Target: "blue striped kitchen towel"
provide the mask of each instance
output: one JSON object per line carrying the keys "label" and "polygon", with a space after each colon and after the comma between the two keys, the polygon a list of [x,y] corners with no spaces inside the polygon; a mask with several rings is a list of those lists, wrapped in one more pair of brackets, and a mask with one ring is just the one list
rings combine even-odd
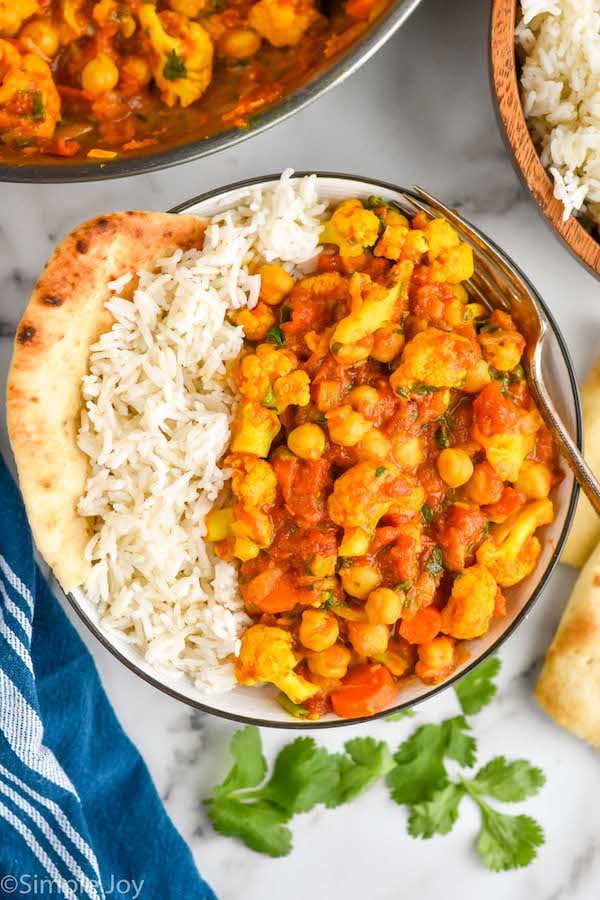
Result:
{"label": "blue striped kitchen towel", "polygon": [[165,812],[142,759],[121,728],[100,683],[92,658],[48,587],[34,561],[32,541],[22,501],[17,488],[0,455],[0,897],[43,894],[61,898],[171,900],[216,900],[212,891],[199,876],[189,850]]}

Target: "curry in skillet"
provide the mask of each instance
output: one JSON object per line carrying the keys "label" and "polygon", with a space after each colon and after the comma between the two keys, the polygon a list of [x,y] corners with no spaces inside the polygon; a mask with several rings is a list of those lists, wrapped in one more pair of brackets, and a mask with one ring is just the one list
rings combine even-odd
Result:
{"label": "curry in skillet", "polygon": [[131,0],[0,0],[0,160],[18,161],[41,154],[57,157],[82,156],[100,160],[206,136],[220,130],[247,126],[251,116],[298,87],[317,66],[354,40],[385,5],[385,0],[347,0],[329,5],[324,16],[313,0]]}

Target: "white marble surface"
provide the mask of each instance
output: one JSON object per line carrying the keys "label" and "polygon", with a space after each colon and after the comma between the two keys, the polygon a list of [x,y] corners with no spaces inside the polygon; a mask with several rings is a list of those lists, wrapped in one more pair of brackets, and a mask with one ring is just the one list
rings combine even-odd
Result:
{"label": "white marble surface", "polygon": [[[82,219],[122,207],[166,209],[204,190],[248,176],[277,171],[287,166],[371,175],[406,185],[421,184],[467,214],[513,256],[541,291],[558,319],[581,376],[598,350],[600,286],[559,246],[520,187],[499,138],[489,95],[486,52],[488,4],[479,0],[427,0],[382,52],[347,82],[283,125],[223,154],[150,176],[86,185],[44,186],[0,185],[0,378],[5,379],[13,333],[33,282],[55,243]],[[213,717],[200,715],[153,690],[127,671],[90,637],[84,634],[122,723],[143,754],[174,821],[189,842],[199,866],[221,900],[294,900],[335,898],[382,900],[416,895],[422,900],[483,896],[490,900],[596,900],[600,888],[600,757],[547,720],[531,698],[537,670],[571,586],[574,573],[560,566],[541,600],[522,627],[501,650],[503,666],[498,699],[474,721],[482,762],[496,754],[529,757],[544,768],[549,781],[540,795],[525,805],[543,824],[548,839],[535,864],[525,870],[496,876],[482,869],[473,850],[477,816],[467,803],[451,836],[430,841],[414,841],[405,834],[405,816],[380,786],[350,807],[331,812],[319,809],[294,823],[295,847],[291,856],[275,861],[255,854],[233,841],[213,834],[203,812],[202,799],[223,772],[225,749],[234,727]],[[373,733],[396,746],[416,724],[457,712],[455,697],[450,691],[420,708],[417,720],[337,730],[317,737],[333,749],[357,733]],[[264,731],[263,738],[268,751],[274,751],[288,739],[282,732]],[[1,426],[0,449],[7,451],[5,428]]]}

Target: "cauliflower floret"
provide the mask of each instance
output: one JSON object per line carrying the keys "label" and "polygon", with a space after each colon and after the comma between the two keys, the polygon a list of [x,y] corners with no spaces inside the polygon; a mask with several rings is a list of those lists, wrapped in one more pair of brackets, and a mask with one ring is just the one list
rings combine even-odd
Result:
{"label": "cauliflower floret", "polygon": [[249,628],[242,638],[239,655],[235,663],[235,672],[238,683],[250,686],[260,683],[268,682],[272,683],[287,695],[292,702],[301,704],[318,692],[319,688],[294,672],[298,662],[292,648],[293,640],[291,633],[280,628],[258,624]]}
{"label": "cauliflower floret", "polygon": [[159,88],[163,102],[170,107],[178,103],[183,107],[187,107],[200,98],[210,83],[212,77],[213,47],[209,35],[197,22],[189,21],[186,17],[171,11],[158,12],[152,3],[141,3],[139,10],[139,19],[154,52],[154,56],[152,68],[155,81]]}
{"label": "cauliflower floret", "polygon": [[417,385],[425,385],[437,388],[457,388],[463,384],[468,370],[475,364],[478,358],[478,351],[472,342],[466,337],[434,328],[429,328],[418,333],[405,345],[399,365],[390,377],[390,384],[395,391],[410,389]]}
{"label": "cauliflower floret", "polygon": [[452,247],[441,252],[430,266],[431,277],[436,282],[457,284],[472,277],[474,272],[473,249],[465,243],[459,243],[457,247]]}
{"label": "cauliflower floret", "polygon": [[31,53],[20,54],[11,43],[0,39],[0,132],[5,140],[47,139],[52,138],[56,124],[60,117],[60,98],[53,80],[50,68],[38,55]]}
{"label": "cauliflower floret", "polygon": [[261,457],[267,457],[273,440],[280,430],[281,426],[276,412],[251,401],[243,401],[238,407],[232,426],[232,434],[231,451],[235,453],[246,453]]}
{"label": "cauliflower floret", "polygon": [[419,660],[415,667],[415,674],[425,682],[431,684],[436,684],[444,680],[454,669],[456,665],[455,645],[452,639],[444,635],[440,635],[427,643],[418,645],[418,652]]}
{"label": "cauliflower floret", "polygon": [[373,252],[375,257],[382,257],[393,260],[398,260],[402,253],[409,232],[409,228],[407,224],[386,224],[384,231],[377,243]]}
{"label": "cauliflower floret", "polygon": [[330,339],[331,348],[338,344],[354,344],[376,331],[393,317],[396,305],[401,293],[402,285],[399,281],[389,288],[373,282],[368,275],[356,273],[350,277],[351,312],[339,321],[334,330]]}
{"label": "cauliflower floret", "polygon": [[232,489],[234,494],[244,506],[259,509],[272,506],[276,500],[277,479],[274,471],[268,462],[251,455],[231,454],[226,458],[225,463],[228,467],[233,469],[232,478]]}
{"label": "cauliflower floret", "polygon": [[259,402],[264,402],[274,381],[280,377],[286,375],[297,368],[298,362],[294,354],[286,350],[277,349],[273,344],[261,344],[256,349],[255,353],[244,355],[234,370],[233,375],[234,381],[239,392],[245,398]]}
{"label": "cauliflower floret", "polygon": [[394,499],[393,488],[399,474],[395,466],[389,464],[384,466],[379,465],[375,462],[361,462],[348,470],[335,481],[334,489],[328,500],[328,508],[332,521],[345,528],[359,528],[368,532],[373,530],[380,518],[388,512]]}
{"label": "cauliflower floret", "polygon": [[424,234],[428,247],[428,259],[430,263],[439,257],[441,253],[460,244],[460,240],[457,233],[454,229],[445,219],[438,218],[427,221],[423,228]]}
{"label": "cauliflower floret", "polygon": [[302,370],[295,370],[276,379],[273,384],[274,402],[274,406],[279,414],[283,413],[289,405],[296,405],[302,407],[307,406],[310,401],[310,379],[306,372]]}
{"label": "cauliflower floret", "polygon": [[268,513],[256,508],[247,508],[241,503],[237,503],[233,511],[233,521],[230,527],[231,534],[234,536],[233,555],[240,560],[245,561],[255,558],[261,549],[267,548],[271,544],[273,537],[273,524]]}
{"label": "cauliflower floret", "polygon": [[533,571],[541,551],[540,541],[533,535],[537,528],[552,522],[554,516],[553,503],[548,499],[529,501],[519,510],[494,529],[492,535],[478,549],[476,554],[477,562],[486,567],[501,587],[509,587],[519,582]]}
{"label": "cauliflower floret", "polygon": [[515,368],[519,363],[526,344],[524,337],[515,329],[514,324],[510,316],[502,311],[497,310],[491,315],[488,327],[479,334],[478,339],[484,358],[488,364],[499,371],[509,371]]}
{"label": "cauliflower floret", "polygon": [[532,451],[535,445],[535,433],[504,433],[485,438],[481,441],[485,449],[487,460],[504,481],[514,481],[518,478],[518,474],[525,459]]}
{"label": "cauliflower floret", "polygon": [[275,47],[294,46],[298,44],[309,27],[320,18],[312,0],[260,0],[250,10],[248,17],[248,25]]}
{"label": "cauliflower floret", "polygon": [[40,10],[40,6],[37,0],[0,0],[0,35],[15,36],[26,19],[30,17]]}
{"label": "cauliflower floret", "polygon": [[347,199],[338,205],[329,222],[325,223],[323,233],[321,238],[322,242],[339,244],[341,254],[350,258],[361,255],[365,249],[374,245],[378,239],[380,228],[380,220],[373,211],[365,209],[360,200],[356,199]]}
{"label": "cauliflower floret", "polygon": [[442,631],[454,638],[468,640],[478,637],[486,633],[494,610],[497,585],[493,576],[483,564],[476,564],[466,569],[455,578],[451,594],[446,606],[442,611]]}
{"label": "cauliflower floret", "polygon": [[263,340],[270,328],[275,325],[277,320],[275,313],[270,306],[263,302],[259,302],[253,310],[244,308],[234,313],[232,317],[235,323],[243,328],[246,338],[251,341],[256,341]]}

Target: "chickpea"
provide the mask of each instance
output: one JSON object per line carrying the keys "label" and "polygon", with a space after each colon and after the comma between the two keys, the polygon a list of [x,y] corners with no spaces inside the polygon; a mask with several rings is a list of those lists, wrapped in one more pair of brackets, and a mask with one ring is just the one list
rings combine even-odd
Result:
{"label": "chickpea", "polygon": [[417,467],[424,460],[424,452],[422,439],[418,437],[407,438],[401,434],[393,442],[393,446],[394,458],[399,468],[403,470],[411,470]]}
{"label": "chickpea", "polygon": [[29,47],[31,45],[42,53],[45,57],[50,58],[54,57],[58,50],[59,44],[59,36],[57,31],[51,22],[46,19],[32,19],[22,28],[20,37],[24,44]]}
{"label": "chickpea", "polygon": [[374,338],[372,334],[365,337],[353,344],[348,344],[334,343],[331,347],[331,351],[338,362],[344,365],[351,365],[361,361],[367,359],[371,353],[374,343]]}
{"label": "chickpea", "polygon": [[372,428],[363,438],[357,446],[359,459],[370,459],[381,460],[389,458],[391,451],[391,444],[387,437],[378,429]]}
{"label": "chickpea", "polygon": [[339,629],[336,617],[332,614],[325,611],[313,609],[308,609],[303,612],[299,632],[300,641],[307,649],[319,652],[327,649],[337,642],[339,634]]}
{"label": "chickpea", "polygon": [[516,489],[521,491],[529,499],[545,499],[549,494],[552,484],[552,475],[550,469],[542,463],[526,459],[523,463],[519,471],[518,477],[514,485]]}
{"label": "chickpea", "polygon": [[84,67],[81,74],[81,83],[84,90],[90,94],[95,95],[99,95],[107,92],[111,90],[117,85],[119,78],[119,71],[113,60],[106,54],[102,53],[89,61]]}
{"label": "chickpea", "polygon": [[365,609],[369,623],[377,625],[392,625],[400,618],[402,610],[402,596],[389,588],[379,587],[370,593],[365,605]]}
{"label": "chickpea", "polygon": [[341,643],[336,643],[326,649],[319,652],[313,652],[309,651],[306,655],[309,671],[318,676],[341,679],[346,674],[351,658],[351,651]]}
{"label": "chickpea", "polygon": [[260,35],[250,28],[235,28],[224,33],[217,43],[217,51],[219,55],[228,58],[238,60],[244,60],[248,59],[258,52],[262,42]]}
{"label": "chickpea", "polygon": [[471,368],[467,372],[465,382],[463,389],[466,393],[477,393],[483,389],[491,380],[491,376],[489,371],[489,367],[486,361],[481,359]]}
{"label": "chickpea", "polygon": [[289,433],[287,441],[288,447],[297,457],[306,460],[317,460],[322,456],[325,446],[325,435],[322,429],[314,423],[307,422],[295,428]]}
{"label": "chickpea", "polygon": [[343,568],[340,572],[340,576],[344,590],[351,596],[360,599],[365,599],[380,583],[380,576],[378,571],[375,567],[368,565],[356,565],[347,568]]}
{"label": "chickpea", "polygon": [[348,395],[347,399],[352,408],[367,418],[373,418],[376,412],[376,408],[380,398],[376,389],[367,385],[362,385],[352,389]]}
{"label": "chickpea", "polygon": [[376,360],[383,363],[391,362],[402,351],[405,341],[404,335],[397,323],[390,323],[378,329],[374,334],[374,341],[371,356]]}
{"label": "chickpea", "polygon": [[294,284],[294,280],[281,265],[270,264],[264,264],[257,270],[261,278],[260,300],[265,303],[271,306],[279,304],[291,290]]}
{"label": "chickpea", "polygon": [[359,443],[373,426],[361,414],[352,410],[351,405],[344,405],[335,408],[326,413],[329,433],[331,440],[342,446],[351,447]]}
{"label": "chickpea", "polygon": [[389,630],[385,625],[355,622],[349,622],[347,626],[349,639],[354,649],[360,656],[367,657],[371,657],[384,653],[387,648],[389,640]]}
{"label": "chickpea", "polygon": [[122,73],[141,86],[144,86],[149,83],[152,77],[152,73],[148,63],[142,56],[126,56],[122,64]]}
{"label": "chickpea", "polygon": [[339,556],[343,557],[362,556],[368,551],[372,538],[370,534],[359,527],[353,528],[346,528],[338,550]]}
{"label": "chickpea", "polygon": [[501,478],[489,462],[485,461],[475,466],[473,474],[466,487],[466,493],[469,499],[479,505],[487,505],[499,501],[504,488],[504,484]]}
{"label": "chickpea", "polygon": [[316,553],[312,558],[310,564],[311,573],[318,578],[324,578],[335,575],[337,559],[337,555],[332,555],[328,556],[322,553]]}
{"label": "chickpea", "polygon": [[415,667],[415,673],[426,682],[435,684],[442,680],[455,665],[455,651],[454,642],[451,638],[441,635],[428,642],[418,646],[419,660]]}
{"label": "chickpea", "polygon": [[473,463],[466,452],[457,448],[443,449],[438,458],[437,463],[438,471],[442,479],[452,488],[456,488],[466,483],[472,477],[474,470]]}

